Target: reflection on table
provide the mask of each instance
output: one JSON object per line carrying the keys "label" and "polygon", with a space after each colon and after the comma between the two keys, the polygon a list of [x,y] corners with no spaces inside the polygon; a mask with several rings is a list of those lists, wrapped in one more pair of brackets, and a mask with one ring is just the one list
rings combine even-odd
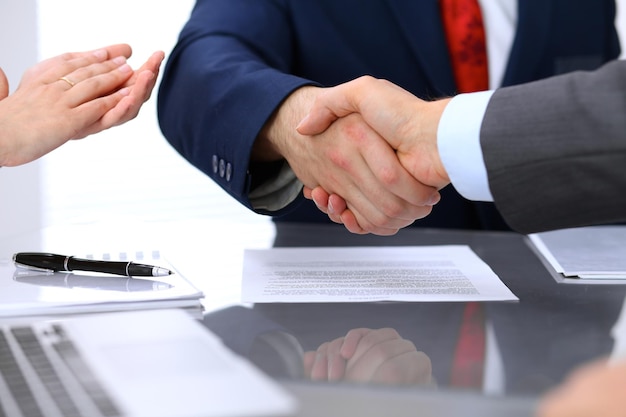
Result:
{"label": "reflection on table", "polygon": [[45,287],[77,288],[104,291],[135,292],[154,291],[166,290],[173,287],[168,283],[149,279],[106,275],[85,275],[71,272],[65,273],[44,273],[26,270],[21,268],[16,268],[13,278],[15,281]]}
{"label": "reflection on table", "polygon": [[[220,335],[229,347],[249,358],[268,373],[278,378],[335,382],[404,385],[441,389],[462,389],[494,395],[538,395],[557,384],[578,365],[598,357],[610,355],[614,345],[611,330],[620,314],[626,292],[626,285],[565,285],[557,283],[526,243],[524,236],[512,233],[417,230],[404,230],[394,237],[362,236],[348,234],[340,227],[278,223],[275,246],[335,246],[467,244],[486,261],[510,289],[520,298],[520,302],[496,302],[480,303],[484,336],[460,343],[468,303],[438,303],[258,304],[249,307],[234,306],[211,312],[205,316],[204,324]],[[464,358],[459,359],[459,344],[469,345],[470,351],[480,345],[480,375],[472,382],[462,375]]]}

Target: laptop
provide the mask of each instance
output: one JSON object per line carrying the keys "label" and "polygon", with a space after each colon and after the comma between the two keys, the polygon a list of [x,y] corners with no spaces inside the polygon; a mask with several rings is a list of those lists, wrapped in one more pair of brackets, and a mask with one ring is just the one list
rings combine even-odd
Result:
{"label": "laptop", "polygon": [[295,414],[296,402],[292,396],[249,363],[225,348],[220,339],[181,309],[106,313],[50,319],[0,319],[0,417],[64,417],[68,416],[143,417],[280,416]]}

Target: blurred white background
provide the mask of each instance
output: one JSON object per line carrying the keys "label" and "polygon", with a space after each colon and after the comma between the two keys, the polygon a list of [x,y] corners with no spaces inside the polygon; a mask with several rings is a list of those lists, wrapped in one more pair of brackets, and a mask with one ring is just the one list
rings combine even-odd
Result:
{"label": "blurred white background", "polygon": [[[214,218],[229,217],[241,222],[269,222],[268,218],[254,214],[237,203],[207,177],[182,159],[161,135],[156,118],[156,88],[151,98],[144,106],[136,119],[129,123],[79,141],[72,141],[31,165],[3,170],[0,180],[1,203],[0,234],[27,228],[63,224],[90,223],[114,219],[139,220],[148,222],[200,218]],[[0,34],[5,45],[0,48],[0,57],[11,44],[15,46],[0,61],[0,66],[6,69],[5,60],[19,55],[22,71],[39,60],[69,51],[84,51],[115,43],[129,43],[134,49],[129,63],[136,69],[157,49],[169,54],[194,4],[194,0],[111,0],[105,1],[57,0],[0,0]],[[21,74],[18,68],[9,68],[8,73],[12,91],[17,87]],[[36,52],[31,54],[33,39],[20,48],[19,43],[36,36]],[[15,22],[19,18],[32,21],[37,30]],[[37,11],[33,16],[31,8]]]}
{"label": "blurred white background", "polygon": [[[269,218],[256,215],[243,208],[209,179],[186,162],[173,150],[161,135],[156,118],[156,90],[135,121],[80,141],[69,143],[30,166],[2,170],[0,179],[0,235],[17,229],[52,225],[89,223],[120,218],[148,221],[174,221],[183,219],[228,217],[240,222],[267,223]],[[129,63],[136,68],[155,50],[170,52],[194,4],[194,0],[119,0],[97,1],[71,0],[0,0],[0,33],[4,45],[0,46],[0,64],[4,69],[9,63],[9,77],[14,90],[23,70],[39,60],[68,51],[79,51],[93,49],[107,44],[123,42],[131,44],[135,52]],[[619,14],[617,23],[626,49],[626,0],[618,0]]]}
{"label": "blurred white background", "polygon": [[[161,135],[156,118],[156,88],[151,99],[143,108],[136,120],[83,141],[71,143],[46,157],[42,168],[42,211],[44,225],[65,222],[85,221],[122,216],[151,221],[186,219],[194,217],[236,216],[240,220],[267,221],[243,208],[206,177],[181,158]],[[40,57],[53,56],[68,50],[86,50],[113,43],[128,42],[135,50],[129,64],[137,69],[153,51],[162,50],[169,54],[194,4],[193,0],[111,0],[98,2],[75,0],[38,0]]]}

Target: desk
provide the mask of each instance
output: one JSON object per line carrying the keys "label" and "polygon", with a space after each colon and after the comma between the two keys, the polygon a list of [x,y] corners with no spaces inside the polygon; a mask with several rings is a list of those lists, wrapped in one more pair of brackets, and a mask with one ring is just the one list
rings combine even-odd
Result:
{"label": "desk", "polygon": [[[612,352],[613,342],[610,332],[620,313],[626,293],[626,285],[574,285],[558,284],[528,244],[526,237],[515,233],[406,229],[391,237],[352,235],[339,226],[279,223],[276,227],[274,247],[317,246],[409,245],[467,244],[484,260],[519,298],[520,302],[491,302],[485,304],[487,318],[497,347],[495,381],[486,388],[490,398],[517,398],[538,396],[561,381],[577,365]],[[248,357],[269,373],[284,381],[298,380],[299,376],[292,371],[295,352],[284,353],[286,343],[279,343],[279,349],[268,346],[263,333],[285,333],[293,335],[303,350],[315,350],[320,344],[345,335],[350,329],[391,327],[429,357],[438,392],[448,391],[454,347],[464,303],[353,303],[349,304],[258,304],[250,308],[232,307],[208,313],[204,323],[223,337],[230,347]],[[388,392],[383,398],[389,400],[402,391],[407,392],[407,386],[395,386],[394,394],[389,393],[389,386],[362,396],[360,400],[371,400],[375,397],[384,404],[381,392]],[[424,395],[422,387],[410,387],[416,399]],[[338,385],[325,395],[337,396]],[[355,394],[348,389],[346,398]],[[400,411],[388,415],[406,415]]]}
{"label": "desk", "polygon": [[[453,410],[462,410],[464,415],[488,416],[492,415],[527,416],[534,398],[560,382],[577,365],[597,357],[610,354],[613,347],[610,331],[619,316],[626,294],[626,285],[559,285],[527,243],[524,236],[513,233],[436,230],[408,228],[391,237],[349,234],[342,226],[306,224],[225,224],[221,222],[195,220],[159,224],[124,223],[68,226],[49,229],[33,238],[13,239],[9,250],[46,250],[64,253],[80,253],[85,250],[159,249],[179,270],[206,294],[204,324],[223,338],[229,347],[252,361],[295,393],[303,402],[302,416],[326,415],[395,416],[436,416],[457,415]],[[484,260],[519,298],[520,302],[491,302],[484,305],[497,347],[495,381],[487,389],[457,390],[449,386],[454,345],[464,303],[362,303],[340,304],[277,304],[239,305],[239,292],[244,248],[323,246],[436,245],[440,244],[467,244]],[[417,385],[332,383],[310,382],[301,377],[302,350],[314,350],[321,344],[345,335],[349,330],[362,327],[394,329],[429,358],[437,388]]]}

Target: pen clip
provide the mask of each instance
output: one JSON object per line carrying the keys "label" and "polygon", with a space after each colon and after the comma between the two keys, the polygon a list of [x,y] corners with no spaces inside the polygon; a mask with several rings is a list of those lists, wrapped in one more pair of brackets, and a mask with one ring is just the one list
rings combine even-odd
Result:
{"label": "pen clip", "polygon": [[55,271],[51,269],[41,268],[23,264],[22,263],[14,262],[17,267],[20,268],[32,271],[44,272],[49,273],[54,273]]}

